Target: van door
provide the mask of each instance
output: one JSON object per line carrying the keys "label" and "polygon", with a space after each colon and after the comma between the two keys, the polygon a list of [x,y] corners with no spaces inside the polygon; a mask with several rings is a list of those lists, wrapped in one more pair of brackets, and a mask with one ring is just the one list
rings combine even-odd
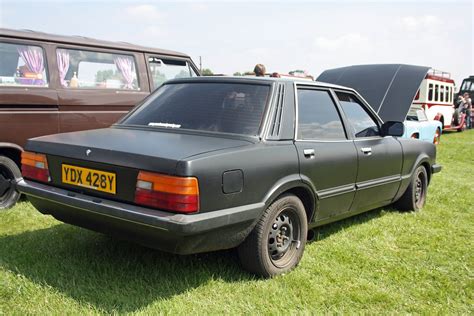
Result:
{"label": "van door", "polygon": [[58,99],[56,91],[51,86],[50,67],[48,63],[50,55],[47,57],[48,45],[40,42],[0,38],[0,116],[0,143],[12,143],[24,147],[27,139],[50,134],[58,133]]}
{"label": "van door", "polygon": [[72,46],[58,46],[55,50],[56,66],[58,70],[58,97],[60,114],[59,121],[60,132],[67,132],[108,127],[119,120],[129,111],[149,94],[150,90],[146,73],[146,68],[143,54],[123,51],[115,51]]}

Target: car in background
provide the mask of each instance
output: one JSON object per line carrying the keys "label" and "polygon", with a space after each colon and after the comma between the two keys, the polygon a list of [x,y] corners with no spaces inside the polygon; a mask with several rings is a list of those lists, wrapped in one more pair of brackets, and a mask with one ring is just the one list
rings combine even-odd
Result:
{"label": "car in background", "polygon": [[67,223],[137,241],[148,246],[179,254],[190,254],[238,247],[239,257],[244,268],[260,276],[269,277],[290,271],[301,261],[308,235],[313,228],[376,208],[394,203],[402,210],[420,210],[425,203],[429,181],[441,168],[436,162],[436,147],[431,143],[402,138],[404,123],[388,121],[384,123],[354,89],[310,81],[260,77],[201,77],[169,80],[118,123],[109,128],[45,136],[29,140],[22,156],[23,179],[16,185],[39,211]]}
{"label": "car in background", "polygon": [[435,120],[429,120],[426,115],[424,109],[420,106],[412,105],[409,110],[405,122],[405,131],[402,137],[417,139],[434,143],[436,145],[440,143],[442,130],[442,122]]}
{"label": "car in background", "polygon": [[166,80],[175,78],[198,76],[199,72],[189,56],[178,52],[135,45],[123,42],[112,42],[74,36],[62,36],[30,31],[21,31],[0,28],[0,116],[0,209],[8,208],[15,204],[19,197],[12,184],[17,179],[21,177],[20,167],[21,153],[28,138],[51,134],[106,127],[116,122]]}

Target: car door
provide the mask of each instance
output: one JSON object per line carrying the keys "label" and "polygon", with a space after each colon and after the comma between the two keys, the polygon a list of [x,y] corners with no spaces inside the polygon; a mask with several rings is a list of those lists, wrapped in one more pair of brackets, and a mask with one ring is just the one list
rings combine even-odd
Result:
{"label": "car door", "polygon": [[329,90],[318,89],[307,86],[297,86],[297,124],[295,145],[297,149],[300,166],[301,177],[312,185],[317,195],[317,211],[314,219],[318,221],[347,212],[350,208],[355,194],[355,182],[357,174],[357,153],[352,140],[348,139],[343,125],[339,111],[336,106],[333,96]]}
{"label": "car door", "polygon": [[380,134],[380,130],[381,122],[354,93],[340,91],[336,91],[338,100],[348,123],[351,135],[353,136],[358,158],[358,172],[356,182],[356,192],[354,201],[351,207],[351,212],[360,212],[375,208],[380,206],[389,204],[396,194],[400,184],[401,179],[402,157],[402,150],[401,145],[397,139],[391,136],[383,137]]}

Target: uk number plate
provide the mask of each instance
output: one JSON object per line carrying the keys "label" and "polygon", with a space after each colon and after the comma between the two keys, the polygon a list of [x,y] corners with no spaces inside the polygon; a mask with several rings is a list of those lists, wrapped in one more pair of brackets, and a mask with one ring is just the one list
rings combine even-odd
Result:
{"label": "uk number plate", "polygon": [[82,187],[104,192],[112,194],[116,194],[116,174],[114,173],[80,167],[64,164],[62,164],[62,181],[63,183]]}

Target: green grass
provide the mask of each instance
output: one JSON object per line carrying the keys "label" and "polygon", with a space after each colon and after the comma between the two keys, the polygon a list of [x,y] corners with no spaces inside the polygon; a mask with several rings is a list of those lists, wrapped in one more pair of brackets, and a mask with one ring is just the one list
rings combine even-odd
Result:
{"label": "green grass", "polygon": [[438,161],[445,169],[434,177],[430,187],[426,207],[419,213],[401,213],[388,208],[377,210],[323,227],[318,232],[318,240],[308,245],[301,264],[291,273],[268,280],[255,278],[240,270],[235,251],[228,251],[183,257],[164,253],[61,223],[48,216],[43,216],[25,201],[8,211],[0,212],[0,314],[98,314],[107,313],[164,314],[270,313],[275,314],[309,312],[375,313],[474,314],[474,242],[474,131],[443,135],[441,144],[438,148]]}

